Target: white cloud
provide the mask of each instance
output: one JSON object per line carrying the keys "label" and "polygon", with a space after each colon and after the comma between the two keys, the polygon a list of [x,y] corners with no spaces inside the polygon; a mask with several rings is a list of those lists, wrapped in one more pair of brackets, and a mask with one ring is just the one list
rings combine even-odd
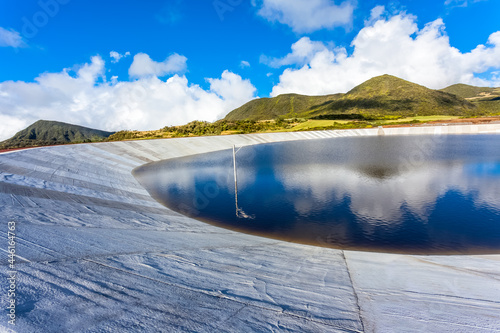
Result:
{"label": "white cloud", "polygon": [[26,47],[26,43],[24,42],[22,37],[19,32],[16,31],[11,29],[9,30],[0,27],[0,47],[12,47],[16,48],[21,47]]}
{"label": "white cloud", "polygon": [[226,70],[219,78],[209,79],[210,89],[206,90],[195,84],[190,84],[185,76],[175,75],[164,81],[153,75],[132,81],[119,82],[115,76],[109,83],[103,76],[106,70],[102,57],[94,56],[89,63],[83,65],[75,72],[66,69],[58,73],[45,73],[36,78],[35,82],[7,81],[0,83],[0,140],[6,139],[25,127],[39,119],[56,120],[106,130],[136,129],[141,130],[158,129],[164,126],[184,124],[192,120],[202,120],[213,121],[223,116],[236,107],[254,98],[255,88],[248,80],[244,80],[239,76]]}
{"label": "white cloud", "polygon": [[[229,111],[243,105],[242,101],[246,102],[253,98],[256,91],[256,88],[251,84],[250,80],[244,80],[238,75],[226,70],[222,74],[220,79],[208,79],[210,86],[210,91],[216,94],[225,102],[226,109]],[[219,114],[218,117],[223,117],[227,113],[224,109],[224,112]]]}
{"label": "white cloud", "polygon": [[26,119],[23,119],[14,115],[5,115],[0,113],[0,141],[8,138],[12,136],[19,130],[25,128],[33,122]]}
{"label": "white cloud", "polygon": [[366,21],[365,22],[365,26],[367,26],[371,25],[378,20],[380,20],[386,11],[385,8],[385,6],[381,5],[380,5],[373,8],[370,13],[370,18]]}
{"label": "white cloud", "polygon": [[286,56],[282,58],[271,58],[264,55],[261,56],[260,61],[265,64],[271,67],[277,68],[282,66],[295,65],[302,66],[310,62],[317,53],[328,49],[322,42],[315,42],[311,41],[309,37],[304,37],[292,45],[292,52]]}
{"label": "white cloud", "polygon": [[110,53],[110,57],[112,58],[111,62],[115,63],[119,62],[122,58],[129,56],[130,56],[130,52],[127,52],[123,54],[121,54],[115,51],[111,51]]}
{"label": "white cloud", "polygon": [[404,221],[402,207],[404,207],[425,221],[440,198],[450,190],[459,191],[465,196],[471,196],[476,207],[494,207],[498,206],[499,187],[491,184],[491,179],[484,177],[472,177],[462,165],[429,165],[436,172],[429,172],[429,166],[416,168],[404,173],[385,179],[374,179],[360,173],[351,167],[347,168],[333,165],[326,171],[323,165],[311,165],[306,171],[301,167],[287,165],[276,171],[276,178],[280,180],[285,188],[290,192],[304,194],[294,203],[296,212],[307,215],[319,205],[342,201],[342,198],[349,197],[351,210],[359,218],[366,219],[371,226],[393,221],[394,227],[398,227],[397,223]]}
{"label": "white cloud", "polygon": [[468,3],[475,3],[483,1],[487,1],[485,0],[445,0],[445,4],[446,6],[461,7],[466,7],[470,4]]}
{"label": "white cloud", "polygon": [[242,62],[241,60],[240,67],[243,68],[251,67],[250,63],[247,61],[243,60]]}
{"label": "white cloud", "polygon": [[[280,77],[280,82],[273,88],[272,96],[285,93],[322,94],[345,92],[366,80],[378,75],[389,74],[432,88],[439,89],[458,82],[475,85],[500,86],[500,80],[492,74],[489,79],[481,79],[474,75],[500,67],[500,31],[491,34],[486,45],[479,45],[471,52],[463,53],[450,45],[449,39],[445,32],[445,26],[441,18],[429,23],[419,30],[416,23],[416,17],[404,14],[399,14],[386,19],[379,18],[363,28],[352,42],[353,52],[349,56],[345,48],[330,49],[304,37],[292,46],[292,52],[277,62],[290,63],[294,60],[300,66],[305,60],[307,63],[300,68],[287,68]],[[371,14],[380,17],[382,13],[378,10]]]}
{"label": "white cloud", "polygon": [[170,74],[185,72],[187,65],[186,66],[187,58],[179,54],[175,53],[168,57],[162,62],[157,62],[151,59],[147,54],[143,53],[139,53],[134,56],[133,62],[129,69],[129,75],[132,77],[141,77],[152,76],[161,77]]}
{"label": "white cloud", "polygon": [[[278,22],[289,26],[296,32],[300,33],[307,32],[311,32],[322,29],[329,29],[341,26],[347,27],[351,25],[353,20],[354,1],[346,0],[337,5],[339,1],[325,0],[296,0],[292,1],[286,0],[263,0],[259,2],[258,16],[259,15],[272,22]],[[252,5],[257,6],[256,0]]]}

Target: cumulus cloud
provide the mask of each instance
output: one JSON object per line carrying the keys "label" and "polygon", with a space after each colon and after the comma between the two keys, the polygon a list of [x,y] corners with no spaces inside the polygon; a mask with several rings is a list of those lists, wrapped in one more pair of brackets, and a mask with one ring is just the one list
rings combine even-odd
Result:
{"label": "cumulus cloud", "polygon": [[129,56],[130,56],[130,52],[127,52],[123,54],[121,54],[115,51],[111,51],[110,53],[110,57],[112,58],[111,62],[113,63],[117,63],[118,62],[123,58]]}
{"label": "cumulus cloud", "polygon": [[491,34],[486,45],[479,45],[470,52],[464,53],[450,45],[449,39],[445,32],[445,26],[441,18],[429,23],[420,30],[416,23],[416,17],[402,13],[388,18],[381,18],[382,12],[378,9],[372,12],[372,19],[358,34],[352,42],[353,52],[349,55],[345,48],[329,48],[321,42],[315,42],[306,37],[302,38],[292,46],[292,52],[281,59],[274,59],[272,64],[306,64],[299,68],[286,68],[280,77],[280,82],[273,88],[272,96],[285,93],[322,94],[345,92],[366,80],[382,74],[391,74],[428,87],[438,89],[458,82],[483,86],[500,86],[498,76],[491,75],[487,78],[479,78],[475,75],[500,68],[500,31]]}
{"label": "cumulus cloud", "polygon": [[371,25],[375,22],[381,19],[384,14],[385,14],[386,10],[385,11],[385,6],[381,5],[374,7],[370,12],[370,18],[366,21],[365,22],[365,26],[367,26]]}
{"label": "cumulus cloud", "polygon": [[251,67],[250,63],[247,61],[243,60],[242,62],[241,60],[240,67],[243,68]]}
{"label": "cumulus cloud", "polygon": [[218,78],[208,79],[211,88],[205,90],[198,85],[189,83],[186,77],[176,74],[163,81],[153,75],[130,81],[118,81],[115,76],[109,83],[104,76],[106,70],[104,60],[99,56],[94,56],[89,63],[80,66],[75,72],[67,69],[57,73],[45,73],[36,78],[35,82],[7,81],[0,83],[0,140],[6,139],[25,127],[39,119],[56,120],[106,130],[114,131],[124,129],[133,129],[142,130],[157,129],[167,125],[181,125],[193,120],[202,120],[213,121],[223,116],[236,107],[254,98],[255,88],[250,82],[233,73],[226,71]]}
{"label": "cumulus cloud", "polygon": [[260,61],[265,64],[269,66],[274,68],[278,68],[283,66],[294,65],[302,66],[310,62],[317,53],[323,51],[328,50],[324,43],[311,41],[309,37],[304,37],[292,45],[292,52],[286,56],[282,58],[271,58],[264,55],[261,56]]}
{"label": "cumulus cloud", "polygon": [[329,29],[341,26],[347,27],[351,25],[353,20],[354,1],[346,0],[337,5],[340,1],[324,0],[296,0],[292,1],[284,0],[262,0],[261,2],[253,1],[253,6],[260,6],[257,14],[272,22],[278,22],[289,26],[297,33],[311,32],[322,29]]}
{"label": "cumulus cloud", "polygon": [[[231,110],[242,105],[242,101],[249,101],[254,95],[257,89],[251,84],[250,80],[244,80],[238,75],[226,70],[222,74],[220,79],[213,79],[209,78],[208,81],[210,84],[210,91],[216,94],[225,101],[226,107]],[[219,118],[228,113],[227,112],[224,114],[219,114]]]}
{"label": "cumulus cloud", "polygon": [[19,32],[16,31],[11,29],[8,30],[4,28],[0,27],[0,47],[12,47],[17,48],[22,47],[26,47],[26,43],[24,42],[22,37]]}
{"label": "cumulus cloud", "polygon": [[133,62],[129,69],[129,75],[132,77],[141,77],[152,76],[161,77],[169,74],[180,73],[185,71],[187,67],[187,58],[179,54],[175,53],[166,58],[163,62],[157,62],[151,59],[150,56],[144,53],[139,53],[134,56]]}

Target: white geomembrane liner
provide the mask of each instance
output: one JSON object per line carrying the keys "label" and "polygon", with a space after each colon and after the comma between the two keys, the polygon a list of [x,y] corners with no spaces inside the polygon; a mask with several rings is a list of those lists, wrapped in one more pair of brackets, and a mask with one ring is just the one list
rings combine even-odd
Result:
{"label": "white geomembrane liner", "polygon": [[[75,331],[98,332],[174,331],[227,332],[251,331],[302,332],[500,332],[500,256],[417,256],[345,251],[295,244],[242,234],[212,226],[178,214],[152,200],[131,174],[133,169],[147,162],[259,143],[331,137],[381,134],[378,128],[360,130],[258,134],[59,146],[18,151],[0,155],[0,206],[2,246],[3,253],[7,248],[7,222],[16,221],[17,285],[16,327],[9,325],[5,314],[0,320],[0,331],[14,328],[16,332],[56,332]],[[500,133],[500,124],[402,128],[383,128],[384,135],[411,134],[453,134]],[[0,268],[4,277],[9,269],[4,254]],[[2,292],[2,304],[7,304],[7,294]]]}

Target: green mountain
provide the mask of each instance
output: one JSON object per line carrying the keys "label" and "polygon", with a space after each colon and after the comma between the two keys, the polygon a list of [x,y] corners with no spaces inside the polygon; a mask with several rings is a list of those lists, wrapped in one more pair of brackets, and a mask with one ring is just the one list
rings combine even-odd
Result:
{"label": "green mountain", "polygon": [[443,89],[442,91],[453,94],[457,96],[461,97],[474,104],[476,107],[478,114],[485,115],[500,115],[500,88],[482,87],[472,86],[464,84],[456,84]]}
{"label": "green mountain", "polygon": [[466,99],[489,99],[500,98],[500,88],[483,87],[479,87],[463,84],[456,84],[440,90],[441,91],[453,94]]}
{"label": "green mountain", "polygon": [[477,115],[478,109],[476,105],[458,96],[443,91],[435,90],[389,75],[382,75],[371,79],[357,86],[345,94],[339,94],[323,96],[307,96],[292,94],[282,95],[272,98],[265,98],[253,100],[229,113],[225,120],[260,120],[273,119],[279,116],[311,118],[350,119],[360,119],[381,116],[445,115],[464,116],[472,116]]}
{"label": "green mountain", "polygon": [[41,146],[70,143],[93,142],[102,141],[104,140],[114,133],[89,128],[60,122],[53,121],[39,120],[23,130],[17,133],[11,138],[0,143],[0,148],[2,149]]}
{"label": "green mountain", "polygon": [[263,98],[255,99],[234,110],[227,115],[225,119],[230,121],[245,120],[261,120],[274,119],[280,116],[302,114],[304,111],[316,109],[323,104],[333,101],[341,97],[344,94],[339,94],[320,96],[308,96],[296,94],[285,94],[272,98]]}

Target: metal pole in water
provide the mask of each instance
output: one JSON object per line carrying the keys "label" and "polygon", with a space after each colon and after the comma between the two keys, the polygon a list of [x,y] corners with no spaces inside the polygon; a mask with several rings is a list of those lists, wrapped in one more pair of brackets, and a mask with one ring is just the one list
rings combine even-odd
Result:
{"label": "metal pole in water", "polygon": [[235,149],[235,145],[233,145],[233,160],[234,174],[235,192],[235,198],[236,214],[238,217],[238,196],[237,179],[236,160],[235,155],[236,154]]}

